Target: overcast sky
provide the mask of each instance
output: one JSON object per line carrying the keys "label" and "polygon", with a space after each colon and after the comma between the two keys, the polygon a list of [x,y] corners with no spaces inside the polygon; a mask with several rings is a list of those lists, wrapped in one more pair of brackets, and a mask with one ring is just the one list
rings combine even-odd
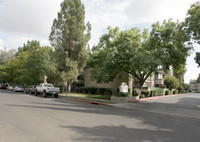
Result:
{"label": "overcast sky", "polygon": [[[98,43],[99,38],[102,34],[107,32],[108,25],[113,27],[118,26],[123,30],[129,29],[134,27],[145,28],[149,28],[150,30],[152,24],[158,21],[162,21],[165,19],[174,18],[172,19],[182,21],[185,19],[187,11],[192,3],[194,3],[198,0],[81,0],[85,6],[86,16],[86,22],[89,21],[92,26],[92,37],[90,41],[91,46]],[[48,39],[53,21],[57,17],[57,13],[60,9],[60,3],[64,0],[0,0],[0,48],[6,47],[8,49],[16,49],[21,46],[29,40],[36,40],[40,41],[41,45],[49,45],[49,41]],[[200,46],[195,44],[195,50],[192,55],[188,58],[187,63],[187,71],[185,75],[185,82],[188,83],[190,79],[196,79],[200,72],[200,68],[197,68],[197,64],[195,64],[194,57],[195,52],[200,51]]]}

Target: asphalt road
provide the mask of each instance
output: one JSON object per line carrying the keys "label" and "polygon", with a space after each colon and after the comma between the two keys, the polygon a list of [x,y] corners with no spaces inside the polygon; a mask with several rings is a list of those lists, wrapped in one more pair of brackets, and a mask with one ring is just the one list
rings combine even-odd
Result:
{"label": "asphalt road", "polygon": [[[151,142],[200,142],[200,119],[197,117],[186,117],[179,115],[171,115],[167,113],[154,112],[146,110],[143,111],[135,107],[135,109],[128,109],[97,105],[71,101],[58,98],[46,98],[38,97],[12,92],[5,90],[0,90],[0,142],[77,142]],[[153,106],[154,103],[145,103],[146,107],[149,105]],[[190,107],[190,109],[195,108],[195,111],[199,111],[196,107]],[[177,107],[175,102],[173,107]],[[162,107],[161,102],[158,106]]]}

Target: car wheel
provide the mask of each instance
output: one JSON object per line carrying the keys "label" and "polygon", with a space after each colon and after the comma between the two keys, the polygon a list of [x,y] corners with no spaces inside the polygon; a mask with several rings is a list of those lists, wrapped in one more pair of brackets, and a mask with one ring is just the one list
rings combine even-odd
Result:
{"label": "car wheel", "polygon": [[42,95],[43,98],[46,98],[47,97],[47,93],[44,91]]}
{"label": "car wheel", "polygon": [[39,95],[38,94],[37,90],[35,93],[35,96]]}
{"label": "car wheel", "polygon": [[58,98],[58,94],[55,94],[54,97],[57,98]]}

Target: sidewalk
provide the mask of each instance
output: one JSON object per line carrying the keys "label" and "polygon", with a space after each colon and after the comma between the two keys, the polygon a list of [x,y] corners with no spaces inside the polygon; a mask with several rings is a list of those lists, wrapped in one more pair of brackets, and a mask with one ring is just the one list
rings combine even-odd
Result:
{"label": "sidewalk", "polygon": [[[142,99],[142,101],[138,101],[126,103],[116,104],[110,104],[109,106],[115,107],[117,108],[126,109],[134,111],[148,112],[153,113],[165,114],[167,115],[178,116],[187,118],[200,119],[200,108],[198,98],[195,97],[197,96],[191,96],[188,94],[182,95],[178,94],[176,95],[172,95],[168,97],[170,98],[165,97],[155,98],[157,97],[150,99]],[[196,102],[194,101],[195,99],[196,101]],[[181,101],[182,99],[182,103]]]}
{"label": "sidewalk", "polygon": [[161,105],[150,103],[139,102],[137,103],[131,103],[115,104],[109,104],[109,106],[110,106],[118,108],[127,109],[135,111],[138,111],[149,112],[163,114],[175,116],[178,116],[190,118],[200,119],[200,114],[199,112],[200,110],[196,110],[187,108],[175,107],[170,107],[170,105]]}

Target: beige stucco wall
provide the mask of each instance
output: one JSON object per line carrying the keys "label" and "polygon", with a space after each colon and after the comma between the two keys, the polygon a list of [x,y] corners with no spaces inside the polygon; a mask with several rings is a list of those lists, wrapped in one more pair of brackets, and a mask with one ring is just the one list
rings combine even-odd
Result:
{"label": "beige stucco wall", "polygon": [[[84,87],[89,87],[104,88],[110,88],[114,90],[115,91],[117,90],[122,82],[127,82],[125,83],[129,84],[129,75],[127,73],[123,72],[122,71],[122,75],[117,75],[119,76],[115,78],[113,82],[105,83],[97,83],[96,81],[92,81],[90,78],[91,74],[91,68],[85,68],[84,73]],[[121,76],[121,78],[118,77]]]}

